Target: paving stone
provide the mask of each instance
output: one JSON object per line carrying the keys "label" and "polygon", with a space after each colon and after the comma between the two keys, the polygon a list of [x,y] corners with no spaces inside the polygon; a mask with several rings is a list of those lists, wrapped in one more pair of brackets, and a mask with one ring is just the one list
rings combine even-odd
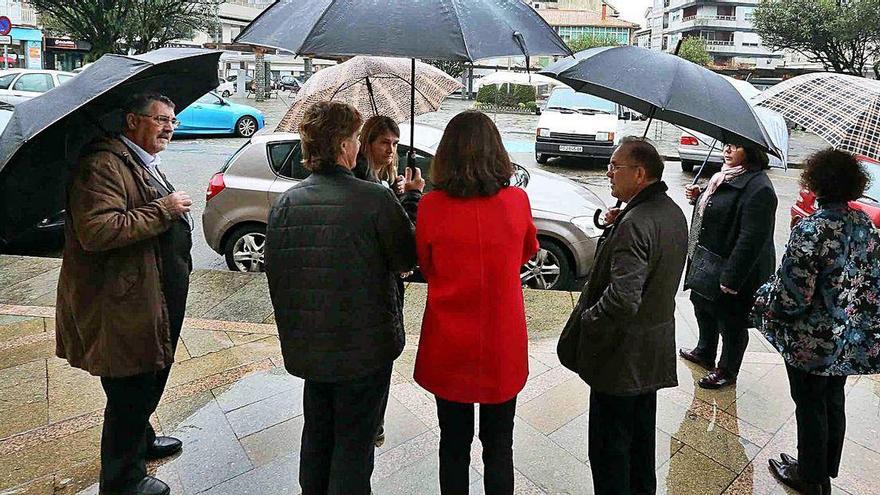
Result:
{"label": "paving stone", "polygon": [[737,477],[735,473],[686,445],[684,445],[675,453],[669,461],[658,469],[658,493],[673,495],[714,495],[721,494],[733,481]]}
{"label": "paving stone", "polygon": [[275,459],[269,463],[248,471],[222,483],[202,493],[206,495],[297,495],[301,493],[299,482],[299,455],[297,451],[286,456]]}
{"label": "paving stone", "polygon": [[235,346],[233,342],[228,336],[226,332],[201,330],[197,330],[185,328],[181,332],[181,341],[178,345],[178,348],[184,346],[187,352],[190,357],[197,357],[214,352]]}
{"label": "paving stone", "polygon": [[106,399],[99,377],[93,376],[84,370],[70,367],[66,360],[54,357],[47,361],[49,382],[48,393],[48,410],[50,422],[55,422],[90,412],[103,409],[106,404]]}
{"label": "paving stone", "polygon": [[38,339],[40,340],[29,341],[13,347],[0,350],[0,370],[8,368],[33,361],[44,361],[53,356],[55,352],[55,344],[54,339]]}
{"label": "paving stone", "polygon": [[168,386],[173,387],[211,375],[247,364],[258,362],[271,357],[280,355],[280,344],[277,338],[270,336],[260,340],[237,346],[206,355],[198,359],[192,359],[173,365],[169,379]]}
{"label": "paving stone", "polygon": [[24,336],[40,334],[46,332],[44,318],[34,317],[0,315],[0,343],[6,342]]}
{"label": "paving stone", "polygon": [[242,438],[292,418],[303,414],[302,387],[298,387],[288,391],[282,392],[275,395],[232,411],[226,414],[226,418],[238,437]]}
{"label": "paving stone", "polygon": [[169,463],[176,469],[186,493],[196,493],[224,482],[250,470],[253,466],[222,412],[215,402],[211,401],[177,426],[172,435],[183,441],[184,447],[180,455]]}
{"label": "paving stone", "polygon": [[157,408],[156,414],[164,431],[170,432],[175,430],[189,418],[196,414],[201,409],[209,405],[215,399],[209,390],[201,393],[170,402],[165,400],[162,401]]}
{"label": "paving stone", "polygon": [[542,490],[551,493],[582,493],[593,485],[589,467],[558,445],[524,422],[515,422],[514,433],[514,459],[516,468]]}
{"label": "paving stone", "polygon": [[582,380],[575,378],[566,381],[552,388],[546,392],[523,404],[517,404],[517,415],[543,434],[548,435],[587,411],[589,406],[589,390],[587,386]]}
{"label": "paving stone", "polygon": [[[39,276],[47,272],[60,268],[61,259],[42,258],[15,256],[3,255],[2,260],[3,264],[0,268],[0,293],[5,295],[7,290],[17,284]],[[49,284],[46,287],[54,287]],[[14,302],[20,305],[20,302],[16,301]]]}
{"label": "paving stone", "polygon": [[[846,430],[846,437],[856,443],[875,452],[880,452],[880,383],[867,379],[861,379],[853,386],[847,394],[845,403],[847,419]],[[878,483],[880,483],[880,475],[878,475]]]}
{"label": "paving stone", "polygon": [[100,425],[89,429],[66,436],[61,442],[43,442],[17,452],[13,455],[0,456],[0,493],[11,488],[54,473],[58,466],[54,460],[63,459],[66,464],[79,464],[98,457],[101,429]]}
{"label": "paving stone", "polygon": [[439,444],[439,432],[432,429],[393,448],[377,453],[372,480],[374,484],[416,463],[423,458],[429,456],[438,456]]}
{"label": "paving stone", "polygon": [[252,373],[233,383],[216,388],[212,391],[220,407],[225,413],[281,393],[293,393],[297,389],[301,389],[304,383],[302,379],[291,375],[282,368],[274,368],[267,371]]}
{"label": "paving stone", "polygon": [[224,299],[222,304],[218,304],[203,314],[205,318],[232,321],[262,323],[273,311],[267,283],[264,274],[247,274],[251,277],[247,284],[237,290]]}
{"label": "paving stone", "polygon": [[44,361],[34,361],[0,371],[0,439],[47,424],[48,420],[47,411],[48,404],[46,392],[46,365]]}
{"label": "paving stone", "polygon": [[304,416],[298,416],[239,439],[242,445],[254,466],[261,466],[283,457],[300,452],[302,433],[304,421]]}
{"label": "paving stone", "polygon": [[405,443],[410,440],[430,430],[429,426],[420,420],[397,400],[393,397],[389,397],[385,416],[384,420],[385,442],[378,450],[379,453],[385,452]]}
{"label": "paving stone", "polygon": [[[374,493],[386,495],[408,495],[417,494],[422,495],[439,494],[439,456],[425,456],[415,463],[404,468],[388,477],[372,483]],[[469,474],[471,482],[478,480],[480,476],[471,468]]]}
{"label": "paving stone", "polygon": [[213,270],[197,271],[195,276],[191,278],[187,302],[186,315],[193,317],[201,317],[206,313],[246,285],[252,280],[251,275],[231,272]]}
{"label": "paving stone", "polygon": [[0,303],[7,303],[21,305],[37,305],[33,302],[47,294],[51,295],[53,300],[55,295],[60,268],[56,268],[41,273],[23,280],[13,285],[5,287],[0,293]]}

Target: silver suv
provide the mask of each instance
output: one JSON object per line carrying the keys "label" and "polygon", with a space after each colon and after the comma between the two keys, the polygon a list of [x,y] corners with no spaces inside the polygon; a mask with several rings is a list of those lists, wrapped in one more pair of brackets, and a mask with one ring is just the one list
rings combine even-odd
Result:
{"label": "silver suv", "polygon": [[[203,215],[204,234],[209,246],[224,257],[229,268],[236,271],[262,271],[266,224],[269,210],[281,193],[309,175],[301,164],[302,156],[298,133],[266,133],[256,135],[234,154],[210,181],[207,191],[207,202]],[[597,239],[602,232],[594,226],[592,216],[597,208],[605,208],[603,203],[593,192],[568,179],[548,172],[516,166],[514,183],[528,192],[541,247],[539,253],[522,268],[521,278],[524,285],[544,289],[573,289],[577,280],[586,276],[591,266]],[[416,164],[427,178],[433,154],[442,136],[442,130],[416,123]],[[401,126],[401,143],[398,148],[401,168],[405,167],[409,138],[409,126]]]}

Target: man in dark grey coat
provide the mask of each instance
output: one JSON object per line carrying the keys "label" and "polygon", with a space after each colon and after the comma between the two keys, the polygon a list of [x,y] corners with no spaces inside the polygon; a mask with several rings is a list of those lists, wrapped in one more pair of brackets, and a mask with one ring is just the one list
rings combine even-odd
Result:
{"label": "man in dark grey coat", "polygon": [[687,226],[682,210],[666,195],[667,186],[662,182],[663,160],[651,144],[639,138],[625,138],[612,156],[607,175],[611,179],[612,195],[628,204],[622,211],[612,210],[605,219],[614,221],[601,238],[591,276],[560,338],[557,350],[562,363],[590,385],[589,455],[596,494],[652,494],[656,492],[655,457],[656,390],[677,386],[675,343],[675,299],[685,262],[687,246]]}
{"label": "man in dark grey coat", "polygon": [[352,173],[359,147],[358,134],[363,119],[353,107],[337,102],[321,102],[306,110],[300,129],[303,150],[310,176],[284,193],[269,213],[266,246],[266,270],[286,370],[305,379],[303,398],[304,422],[300,460],[300,482],[303,495],[322,494],[369,495],[373,466],[374,440],[389,387],[393,360],[399,356],[405,344],[397,291],[399,273],[413,270],[416,258],[413,227],[390,188],[358,179]]}

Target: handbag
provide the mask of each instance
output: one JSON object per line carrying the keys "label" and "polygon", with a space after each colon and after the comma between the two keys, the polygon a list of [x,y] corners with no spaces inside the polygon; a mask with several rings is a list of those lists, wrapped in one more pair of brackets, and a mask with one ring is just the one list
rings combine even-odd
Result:
{"label": "handbag", "polygon": [[710,301],[715,301],[721,296],[720,282],[721,272],[725,262],[724,258],[701,245],[697,243],[693,254],[688,272],[685,279],[685,286],[697,294]]}

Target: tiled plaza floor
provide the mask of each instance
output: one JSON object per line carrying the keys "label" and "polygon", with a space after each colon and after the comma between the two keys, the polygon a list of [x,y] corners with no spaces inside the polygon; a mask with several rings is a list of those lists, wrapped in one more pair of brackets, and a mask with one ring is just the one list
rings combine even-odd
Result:
{"label": "tiled plaza floor", "polygon": [[[302,423],[302,381],[284,372],[264,276],[216,271],[194,272],[182,340],[166,392],[153,421],[161,431],[184,439],[182,454],[150,466],[155,475],[171,484],[173,494],[298,494],[298,452]],[[0,256],[0,494],[97,493],[98,453],[104,397],[98,380],[54,357],[54,293],[61,260]],[[795,453],[795,422],[782,360],[754,331],[737,387],[722,391],[705,391],[693,386],[700,373],[679,360],[679,387],[662,391],[658,400],[657,455],[658,492],[672,494],[787,494],[767,471],[767,459],[782,451]],[[570,293],[526,291],[530,338],[530,380],[519,397],[515,433],[516,491],[522,494],[578,494],[593,493],[587,451],[588,388],[573,374],[560,366],[555,354],[556,338],[573,304]],[[387,442],[377,453],[373,484],[375,494],[438,494],[437,471],[438,430],[434,399],[411,381],[419,321],[424,302],[424,286],[412,284],[407,293],[408,346],[395,365],[386,421]],[[880,377],[850,378],[847,387],[848,430],[841,476],[835,480],[835,494],[880,495]],[[678,346],[692,346],[696,340],[696,327],[686,295],[678,296]],[[482,493],[479,440],[474,440],[471,493]]]}

